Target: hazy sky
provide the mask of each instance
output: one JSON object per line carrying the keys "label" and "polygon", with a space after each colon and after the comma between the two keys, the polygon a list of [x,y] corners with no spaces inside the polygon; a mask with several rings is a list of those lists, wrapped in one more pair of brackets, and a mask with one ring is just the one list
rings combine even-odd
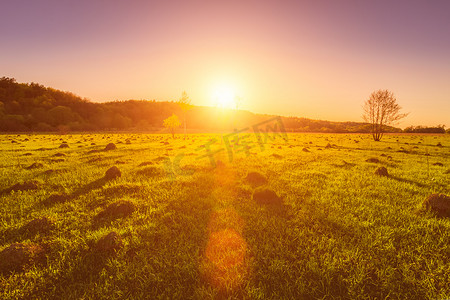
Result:
{"label": "hazy sky", "polygon": [[0,76],[14,77],[19,82],[35,82],[71,92],[94,101],[137,99],[176,100],[185,89],[197,105],[213,105],[212,96],[216,85],[231,85],[242,98],[241,108],[255,112],[341,121],[362,121],[362,104],[375,89],[388,89],[395,93],[400,105],[410,114],[399,126],[450,124],[450,1],[330,1],[124,1],[6,0],[0,2]]}

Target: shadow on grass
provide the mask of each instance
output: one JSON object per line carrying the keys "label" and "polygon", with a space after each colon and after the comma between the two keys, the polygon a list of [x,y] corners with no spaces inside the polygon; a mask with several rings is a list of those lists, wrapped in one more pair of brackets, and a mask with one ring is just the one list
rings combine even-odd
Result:
{"label": "shadow on grass", "polygon": [[[352,249],[361,247],[358,242],[361,238],[361,231],[329,216],[321,203],[315,203],[303,201],[301,212],[286,205],[282,208],[267,207],[257,213],[252,212],[255,206],[244,207],[247,222],[254,225],[246,228],[244,236],[251,237],[248,242],[253,256],[253,277],[263,289],[263,293],[271,296],[274,290],[286,290],[278,295],[279,298],[314,299],[323,298],[324,294],[320,291],[323,287],[331,294],[350,299],[348,288],[343,275],[346,271],[344,266],[334,272],[327,274],[327,278],[324,277],[322,269],[326,269],[327,262],[320,260],[321,254],[327,254],[326,249],[336,239],[344,249]],[[288,281],[284,281],[283,277],[288,274],[288,276],[302,277],[304,282],[293,291]],[[289,266],[289,271],[285,271],[283,265]],[[278,268],[272,261],[280,264]]]}
{"label": "shadow on grass", "polygon": [[40,186],[42,182],[35,180],[30,180],[28,181],[20,182],[8,188],[6,188],[0,191],[0,195],[7,194],[13,191],[22,191],[35,190],[39,189]]}
{"label": "shadow on grass", "polygon": [[347,169],[351,169],[353,167],[357,165],[354,163],[349,163],[344,160],[343,159],[342,164],[332,164],[332,166],[339,168]]}
{"label": "shadow on grass", "polygon": [[106,177],[102,177],[102,178],[96,180],[92,182],[85,185],[72,193],[71,198],[74,198],[79,196],[84,195],[88,193],[93,190],[98,189],[102,187],[109,181]]}
{"label": "shadow on grass", "polygon": [[93,190],[98,189],[102,187],[109,181],[107,178],[103,177],[101,178],[96,180],[83,186],[71,194],[61,193],[54,193],[52,194],[47,198],[41,202],[41,204],[48,207],[51,206],[55,205],[59,203],[64,203],[73,200],[79,196],[84,195],[88,193]]}
{"label": "shadow on grass", "polygon": [[[62,203],[70,201],[80,196],[88,193],[93,190],[98,189],[104,186],[110,179],[103,177],[83,186],[71,194],[60,193],[56,193],[51,195],[39,203],[47,207],[55,205],[58,203]],[[6,229],[2,234],[3,236],[0,241],[19,241],[25,239],[32,238],[39,233],[40,234],[47,234],[47,232],[42,232],[21,228],[14,229]],[[0,196],[4,193],[9,193],[12,191],[20,191],[33,190],[38,189],[39,186],[34,182],[26,182],[17,184],[9,188],[0,191]]]}
{"label": "shadow on grass", "polygon": [[2,232],[0,231],[1,238],[0,239],[0,244],[6,243],[21,242],[25,240],[29,240],[33,239],[38,235],[41,240],[46,238],[47,236],[51,235],[55,228],[53,224],[49,223],[45,224],[32,221],[20,227],[16,228],[7,228]]}
{"label": "shadow on grass", "polygon": [[111,223],[115,220],[120,218],[124,218],[130,216],[137,209],[134,203],[130,201],[120,200],[122,201],[117,201],[109,205],[95,216],[94,217],[92,226],[94,230],[107,225]]}
{"label": "shadow on grass", "polygon": [[419,187],[425,187],[428,186],[419,182],[403,178],[397,176],[389,175],[388,174],[388,178],[390,178],[400,182],[416,185]]}
{"label": "shadow on grass", "polygon": [[43,298],[62,299],[67,298],[67,295],[74,299],[82,299],[84,294],[88,292],[92,287],[92,285],[100,281],[101,273],[109,260],[115,257],[116,253],[114,252],[101,252],[92,247],[85,249],[73,254],[70,258],[66,258],[67,261],[63,262],[67,267],[66,271],[62,273],[54,280],[48,280],[41,286],[39,291],[34,290],[32,295],[26,295],[26,298],[32,298],[37,293],[46,296]]}

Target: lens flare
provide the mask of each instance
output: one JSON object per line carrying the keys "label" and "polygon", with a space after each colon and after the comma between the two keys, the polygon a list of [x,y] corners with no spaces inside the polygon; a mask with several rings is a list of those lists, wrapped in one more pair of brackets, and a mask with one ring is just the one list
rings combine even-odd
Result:
{"label": "lens flare", "polygon": [[200,270],[206,281],[212,286],[223,291],[233,291],[240,287],[247,279],[249,272],[249,261],[247,251],[247,244],[241,234],[244,226],[244,221],[233,208],[230,207],[216,211],[212,214],[208,225],[209,238],[203,256]]}
{"label": "lens flare", "polygon": [[226,229],[211,233],[207,244],[203,264],[203,273],[209,284],[221,290],[234,290],[244,282],[248,271],[248,262],[246,259],[247,245],[245,241],[239,233],[232,229]]}

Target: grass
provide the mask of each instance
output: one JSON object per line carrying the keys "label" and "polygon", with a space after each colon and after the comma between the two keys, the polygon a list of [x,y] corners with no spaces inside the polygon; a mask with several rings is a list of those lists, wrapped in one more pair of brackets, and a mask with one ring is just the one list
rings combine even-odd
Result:
{"label": "grass", "polygon": [[[133,299],[201,299],[224,298],[273,299],[373,299],[384,298],[421,299],[450,299],[450,219],[437,217],[421,208],[422,201],[432,193],[450,194],[450,137],[442,135],[388,135],[376,143],[367,135],[288,134],[288,141],[277,138],[264,144],[263,150],[254,138],[247,145],[251,148],[237,147],[230,154],[225,150],[214,155],[214,168],[206,154],[205,144],[213,151],[225,147],[219,134],[199,134],[173,140],[169,135],[143,134],[75,134],[71,135],[0,135],[0,252],[14,243],[39,244],[45,251],[45,259],[25,267],[22,272],[0,272],[0,298]],[[244,179],[249,172],[259,172],[269,181],[262,187],[274,190],[282,200],[282,205],[260,205],[252,199],[254,188]],[[133,213],[99,218],[110,204],[128,200],[135,208]],[[94,245],[110,232],[117,232],[121,245],[114,251],[102,252]],[[28,231],[26,224],[44,216],[54,224],[50,229]],[[35,179],[38,189],[11,192],[11,186]],[[115,164],[123,175],[113,180],[104,179],[105,172]],[[387,167],[390,176],[382,177],[374,175],[375,168]],[[59,202],[49,202],[47,198],[56,193],[68,195]],[[117,149],[105,151],[105,145],[116,143]],[[370,158],[380,159],[377,163],[365,162]],[[69,148],[58,148],[65,140]]]}

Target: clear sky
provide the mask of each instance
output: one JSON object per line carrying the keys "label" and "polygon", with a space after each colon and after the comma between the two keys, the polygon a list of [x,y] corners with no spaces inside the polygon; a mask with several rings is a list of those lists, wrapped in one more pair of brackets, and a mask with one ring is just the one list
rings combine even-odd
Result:
{"label": "clear sky", "polygon": [[240,108],[255,112],[340,121],[362,121],[362,104],[375,89],[389,89],[395,94],[404,111],[411,114],[398,126],[450,124],[450,1],[362,1],[262,1],[156,1],[12,0],[0,2],[0,76],[14,77],[19,82],[36,82],[59,89],[69,91],[93,101],[139,99],[176,100],[185,89],[196,105],[214,105],[213,97],[216,86],[228,86],[242,98]]}

